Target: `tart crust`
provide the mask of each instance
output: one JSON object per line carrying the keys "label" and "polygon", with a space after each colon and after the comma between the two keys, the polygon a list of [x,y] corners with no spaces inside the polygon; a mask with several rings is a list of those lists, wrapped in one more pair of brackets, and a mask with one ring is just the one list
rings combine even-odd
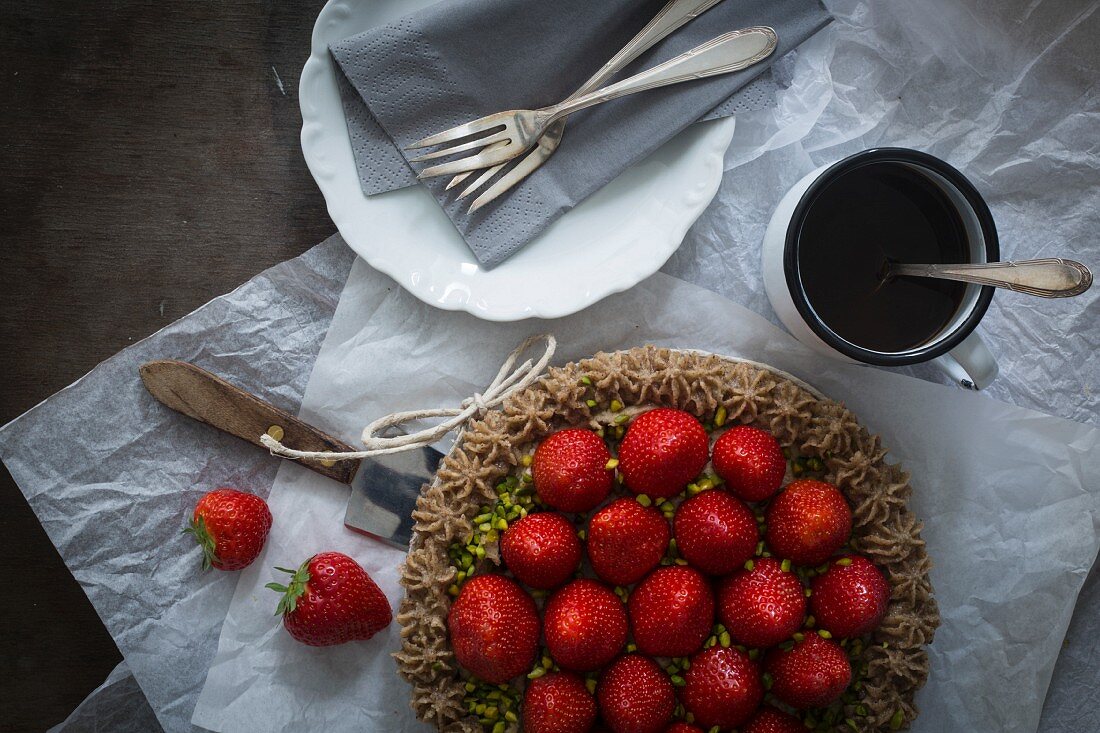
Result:
{"label": "tart crust", "polygon": [[[907,473],[885,461],[886,450],[842,404],[818,396],[799,381],[762,366],[718,356],[649,346],[608,353],[552,369],[531,387],[510,397],[501,408],[469,423],[418,500],[413,541],[401,576],[406,592],[398,614],[403,645],[395,657],[400,675],[412,685],[411,705],[418,717],[444,731],[482,731],[481,724],[463,708],[464,684],[448,643],[446,618],[452,598],[446,593],[456,574],[446,552],[451,543],[467,541],[479,506],[496,500],[495,485],[520,468],[522,456],[552,432],[570,426],[594,426],[599,408],[589,408],[585,401],[594,397],[599,406],[618,400],[629,408],[665,406],[683,409],[706,422],[724,405],[728,424],[751,424],[771,431],[781,445],[795,448],[802,455],[824,458],[826,480],[838,485],[853,508],[853,546],[885,572],[893,589],[887,616],[853,664],[867,664],[859,699],[848,705],[836,728],[850,731],[848,717],[863,731],[888,731],[913,720],[919,714],[912,699],[929,674],[926,647],[940,620],[929,577],[931,563],[920,535],[922,524],[907,507],[911,491]],[[500,562],[491,551],[487,562]],[[580,382],[587,375],[592,386]]]}

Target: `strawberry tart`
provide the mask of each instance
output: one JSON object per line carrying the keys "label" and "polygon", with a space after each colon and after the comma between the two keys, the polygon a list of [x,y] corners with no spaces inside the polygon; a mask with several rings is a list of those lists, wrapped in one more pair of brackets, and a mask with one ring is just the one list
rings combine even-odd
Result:
{"label": "strawberry tart", "polygon": [[550,370],[542,380],[468,426],[418,502],[414,540],[402,576],[407,595],[398,614],[404,646],[396,656],[400,674],[412,684],[412,706],[418,716],[443,731],[557,733],[627,733],[887,731],[905,728],[918,714],[912,698],[929,673],[926,648],[939,622],[919,520],[908,509],[909,479],[850,412],[789,376],[762,366],[699,353],[647,347],[607,354]]}

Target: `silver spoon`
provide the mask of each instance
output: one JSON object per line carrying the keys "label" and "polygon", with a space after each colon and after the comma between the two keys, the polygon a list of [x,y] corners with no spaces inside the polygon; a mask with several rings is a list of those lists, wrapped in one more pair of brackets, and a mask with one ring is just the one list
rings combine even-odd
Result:
{"label": "silver spoon", "polygon": [[887,263],[885,270],[886,279],[901,276],[915,276],[959,281],[1004,288],[1023,293],[1048,298],[1069,297],[1082,294],[1089,289],[1094,278],[1088,267],[1076,261],[1059,258],[1042,259],[973,264],[911,264]]}

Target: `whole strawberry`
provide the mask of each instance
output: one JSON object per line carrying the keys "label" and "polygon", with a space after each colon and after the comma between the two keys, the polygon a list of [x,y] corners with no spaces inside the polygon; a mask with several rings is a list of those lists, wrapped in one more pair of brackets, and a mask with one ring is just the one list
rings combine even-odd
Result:
{"label": "whole strawberry", "polygon": [[670,721],[676,704],[674,687],[665,671],[652,659],[636,655],[628,655],[620,658],[603,673],[599,681],[597,692],[601,717],[615,733],[660,733]]}
{"label": "whole strawberry", "polygon": [[765,539],[773,554],[799,565],[817,565],[823,563],[848,540],[851,530],[851,511],[842,493],[834,485],[809,478],[792,482],[772,501],[767,510]]}
{"label": "whole strawberry", "polygon": [[229,571],[243,569],[252,563],[261,552],[272,524],[272,516],[266,502],[258,496],[228,488],[219,488],[204,495],[196,505],[190,526],[183,531],[193,536],[203,551],[202,568],[207,571],[210,567]]}
{"label": "whole strawberry", "polygon": [[772,676],[771,693],[784,703],[796,708],[814,708],[828,706],[844,692],[851,680],[851,667],[845,651],[836,643],[811,633],[801,642],[796,643],[790,650],[773,649],[765,659],[765,671]]}
{"label": "whole strawberry", "polygon": [[890,585],[880,570],[867,558],[852,554],[847,554],[831,563],[825,573],[814,578],[812,582],[811,608],[819,626],[829,631],[834,637],[843,638],[863,635],[875,631],[886,614],[891,592]]}
{"label": "whole strawberry", "polygon": [[611,456],[603,440],[592,431],[583,429],[566,429],[553,434],[543,441],[536,450],[533,458],[532,471],[536,493],[545,504],[560,511],[578,513],[587,512],[602,502],[610,492],[613,482],[613,471],[607,466]]}
{"label": "whole strawberry", "polygon": [[720,490],[708,490],[681,503],[675,514],[673,530],[679,554],[693,566],[708,574],[723,575],[742,567],[747,560],[752,557],[759,539],[759,533],[753,512],[740,500]]}
{"label": "whole strawberry", "polygon": [[772,558],[756,558],[752,570],[742,569],[723,580],[718,589],[718,618],[734,639],[747,647],[763,648],[775,645],[792,636],[802,626],[806,613],[806,600],[801,582],[795,574],[783,570],[780,562]]}
{"label": "whole strawberry", "polygon": [[285,628],[295,639],[309,646],[328,646],[369,639],[391,622],[392,614],[388,600],[366,571],[352,557],[336,552],[326,552],[312,556],[296,570],[275,568],[292,576],[288,586],[270,582],[266,587],[283,594],[276,611],[282,615]]}
{"label": "whole strawberry", "polygon": [[689,667],[682,676],[686,684],[680,689],[680,698],[686,710],[692,714],[696,723],[708,729],[712,727],[733,728],[747,720],[762,700],[764,693],[759,669],[746,653],[734,648],[714,646],[694,656]]}
{"label": "whole strawberry", "polygon": [[726,489],[746,501],[763,501],[774,495],[779,489],[786,471],[786,461],[777,440],[768,432],[754,427],[743,425],[734,427],[721,435],[715,443],[713,451],[713,464],[715,472],[725,481]]}
{"label": "whole strawberry", "polygon": [[633,499],[623,498],[612,503],[595,513],[589,522],[587,548],[590,562],[595,573],[606,582],[617,585],[628,585],[636,582],[658,564],[667,551],[670,537],[669,524],[656,508],[643,506]]}
{"label": "whole strawberry", "polygon": [[619,447],[620,471],[628,488],[634,493],[663,498],[671,497],[683,491],[686,485],[700,474],[708,461],[709,443],[707,432],[695,417],[681,410],[659,408],[639,415],[630,425]]}
{"label": "whole strawberry", "polygon": [[587,733],[594,725],[597,715],[597,706],[594,698],[589,692],[583,679],[576,675],[566,672],[552,672],[527,683],[523,701],[523,730],[527,733]]}
{"label": "whole strawberry", "polygon": [[798,718],[771,706],[761,706],[745,726],[740,729],[742,733],[807,733],[811,730]]}
{"label": "whole strawberry", "polygon": [[501,555],[508,568],[518,580],[533,588],[547,590],[562,584],[573,575],[582,558],[582,548],[573,525],[561,515],[547,512],[528,515],[510,526],[502,536],[500,545]]}
{"label": "whole strawberry", "polygon": [[578,579],[564,586],[551,597],[546,606],[544,620],[544,634],[551,657],[563,669],[579,672],[592,671],[610,662],[620,651],[626,643],[628,628],[627,614],[621,600],[611,589],[591,579]]}
{"label": "whole strawberry", "polygon": [[671,566],[656,569],[637,586],[629,597],[628,606],[632,633],[639,651],[650,656],[684,657],[699,650],[712,629],[714,620],[714,601],[709,582],[697,571],[689,567]]}
{"label": "whole strawberry", "polygon": [[450,609],[447,620],[452,649],[459,664],[481,679],[496,684],[502,684],[529,671],[536,657],[539,638],[539,618],[534,601],[518,584],[503,575],[479,575],[466,582]]}

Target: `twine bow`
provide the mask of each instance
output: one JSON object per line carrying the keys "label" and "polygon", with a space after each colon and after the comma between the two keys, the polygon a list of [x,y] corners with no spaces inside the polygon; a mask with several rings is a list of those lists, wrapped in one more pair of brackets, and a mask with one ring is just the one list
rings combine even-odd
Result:
{"label": "twine bow", "polygon": [[[511,394],[525,389],[541,376],[552,358],[556,348],[556,338],[549,333],[529,337],[510,353],[493,380],[483,393],[476,393],[462,402],[458,408],[436,408],[397,412],[378,419],[365,426],[362,437],[365,450],[350,452],[301,451],[287,447],[268,434],[260,435],[260,441],[272,454],[292,459],[310,459],[328,461],[350,460],[395,453],[431,445],[476,416],[480,416],[503,403]],[[439,424],[413,433],[384,437],[378,435],[391,427],[400,426],[413,421],[434,418],[446,418]],[[544,353],[537,361],[527,360],[515,368],[516,362],[525,351],[540,340],[546,343]]]}

